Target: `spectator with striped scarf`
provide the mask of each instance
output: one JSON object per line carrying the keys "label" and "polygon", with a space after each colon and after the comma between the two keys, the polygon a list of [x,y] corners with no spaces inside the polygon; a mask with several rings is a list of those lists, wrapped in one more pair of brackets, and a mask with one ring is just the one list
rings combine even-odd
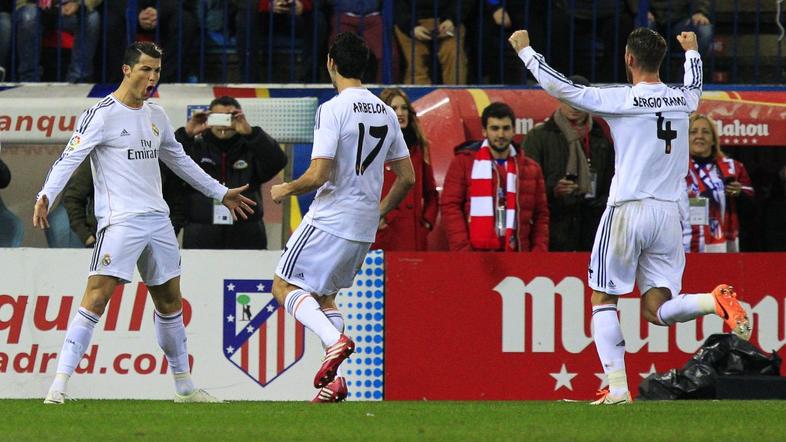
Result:
{"label": "spectator with striped scarf", "polygon": [[533,160],[525,156],[512,142],[515,117],[511,108],[503,103],[495,102],[486,107],[481,116],[484,140],[459,146],[446,174],[441,203],[442,215],[450,250],[459,251],[547,251],[549,238],[549,213],[543,176],[540,166]]}
{"label": "spectator with striped scarf", "polygon": [[[690,222],[683,225],[683,244],[686,252],[739,252],[739,221],[737,211],[738,204],[753,198],[754,192],[750,178],[742,163],[726,156],[721,150],[715,124],[709,117],[696,113],[691,116],[689,134],[690,163],[686,180],[692,215]],[[706,210],[700,209],[707,206]]]}

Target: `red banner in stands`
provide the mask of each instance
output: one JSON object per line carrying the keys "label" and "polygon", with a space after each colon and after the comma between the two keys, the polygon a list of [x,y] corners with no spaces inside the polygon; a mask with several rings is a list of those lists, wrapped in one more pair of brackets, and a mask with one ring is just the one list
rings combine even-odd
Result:
{"label": "red banner in stands", "polygon": [[[453,400],[590,399],[606,382],[591,337],[586,271],[589,255],[584,253],[520,254],[482,253],[392,253],[386,253],[385,398],[396,400]],[[684,281],[683,293],[707,292],[723,281],[734,284],[745,305],[753,310],[754,331],[751,341],[766,351],[778,351],[781,357],[786,357],[786,254],[689,255]],[[632,294],[619,300],[620,316],[628,352],[626,358],[629,384],[634,395],[640,381],[650,373],[682,367],[709,335],[726,330],[720,317],[712,315],[668,328],[649,324],[640,316],[640,299]]]}

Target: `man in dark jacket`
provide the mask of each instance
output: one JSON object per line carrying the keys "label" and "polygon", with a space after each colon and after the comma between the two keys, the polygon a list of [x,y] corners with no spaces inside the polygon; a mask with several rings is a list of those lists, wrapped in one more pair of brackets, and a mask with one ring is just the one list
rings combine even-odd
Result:
{"label": "man in dark jacket", "polygon": [[209,174],[220,182],[225,184],[236,183],[240,185],[249,184],[249,189],[243,194],[255,201],[257,210],[245,220],[239,219],[235,221],[210,199],[183,183],[185,195],[186,223],[184,227],[183,248],[212,249],[267,249],[267,239],[264,224],[260,186],[277,175],[287,165],[287,157],[277,142],[259,127],[252,127],[247,121],[237,100],[231,97],[224,96],[211,101],[210,114],[231,114],[231,126],[207,126],[208,113],[198,112],[193,115],[186,125],[175,132],[176,138],[183,146],[187,154]]}
{"label": "man in dark jacket", "polygon": [[[537,161],[543,171],[550,215],[550,251],[591,251],[596,231],[606,204],[612,177],[614,173],[614,154],[613,149],[600,124],[595,124],[591,116],[587,113],[562,103],[547,122],[534,128],[528,133],[524,142],[525,154]],[[589,86],[589,82],[582,76],[570,76],[574,83]]]}
{"label": "man in dark jacket", "polygon": [[481,119],[485,140],[460,146],[447,171],[440,203],[443,221],[451,251],[509,251],[513,252],[548,251],[549,214],[542,172],[536,162],[526,156],[512,144],[515,117],[511,108],[502,102],[492,103],[484,109]]}

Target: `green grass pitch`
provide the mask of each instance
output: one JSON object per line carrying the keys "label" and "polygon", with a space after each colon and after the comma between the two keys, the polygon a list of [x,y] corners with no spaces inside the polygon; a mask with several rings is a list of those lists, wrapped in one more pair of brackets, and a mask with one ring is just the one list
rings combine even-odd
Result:
{"label": "green grass pitch", "polygon": [[353,440],[373,441],[388,440],[541,440],[656,441],[729,440],[786,441],[786,401],[705,401],[637,402],[628,406],[592,407],[585,403],[526,401],[494,402],[354,402],[338,404],[315,404],[295,402],[237,402],[222,404],[177,404],[161,401],[120,401],[82,400],[69,402],[61,406],[44,406],[40,400],[0,400],[0,441],[137,440],[173,441],[308,440],[324,441]]}

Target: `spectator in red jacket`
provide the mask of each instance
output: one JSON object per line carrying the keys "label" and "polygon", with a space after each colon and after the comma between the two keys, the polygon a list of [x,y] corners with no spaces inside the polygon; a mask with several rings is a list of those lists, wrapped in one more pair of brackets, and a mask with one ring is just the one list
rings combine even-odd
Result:
{"label": "spectator in red jacket", "polygon": [[753,199],[754,191],[750,178],[743,164],[726,156],[721,150],[715,124],[709,117],[696,113],[691,116],[689,133],[690,163],[686,180],[690,202],[690,221],[684,225],[683,236],[683,244],[686,252],[739,252],[739,222],[736,208],[741,199]]}
{"label": "spectator in red jacket", "polygon": [[[397,88],[387,88],[380,93],[380,98],[395,111],[410,153],[410,157],[415,171],[416,183],[402,202],[394,209],[381,219],[375,242],[370,249],[408,251],[422,251],[427,249],[427,235],[433,229],[438,211],[438,194],[429,154],[429,144],[420,128],[417,116],[406,93]],[[386,166],[382,194],[383,198],[389,192],[396,177]]]}
{"label": "spectator in red jacket", "polygon": [[512,144],[515,117],[511,108],[503,103],[495,102],[486,107],[481,115],[484,141],[458,147],[446,175],[441,203],[442,215],[450,250],[462,251],[547,251],[549,239],[549,214],[543,175],[540,166]]}

